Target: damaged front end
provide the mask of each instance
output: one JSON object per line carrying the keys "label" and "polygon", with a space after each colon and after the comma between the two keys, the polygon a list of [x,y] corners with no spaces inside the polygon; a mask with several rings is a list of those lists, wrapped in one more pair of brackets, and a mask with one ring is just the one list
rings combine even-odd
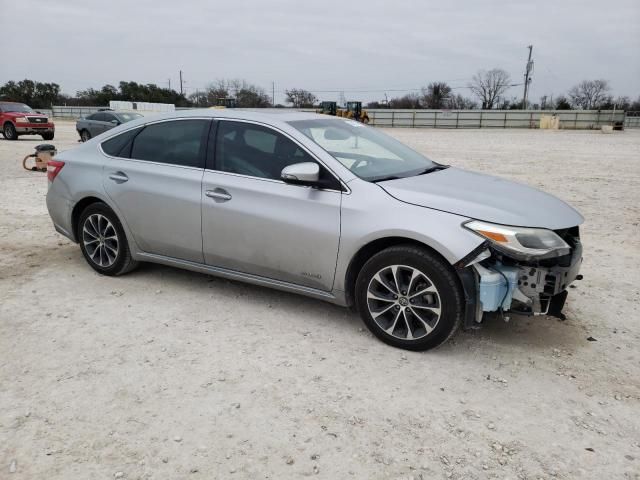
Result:
{"label": "damaged front end", "polygon": [[467,302],[465,325],[470,328],[480,323],[485,312],[508,312],[527,315],[549,315],[564,318],[562,311],[567,295],[567,288],[574,280],[583,278],[578,274],[583,259],[578,226],[559,230],[540,229],[504,226],[475,221],[463,225],[486,239],[485,242],[456,265],[464,289]]}

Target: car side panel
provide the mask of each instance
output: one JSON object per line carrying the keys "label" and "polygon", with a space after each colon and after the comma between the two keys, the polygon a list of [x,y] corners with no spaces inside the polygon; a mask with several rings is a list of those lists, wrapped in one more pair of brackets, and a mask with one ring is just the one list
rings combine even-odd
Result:
{"label": "car side panel", "polygon": [[[336,191],[325,191],[276,181],[206,170],[203,181],[202,210],[203,222],[202,226],[205,261],[210,265],[327,291],[331,290],[334,280],[336,255],[339,247],[341,193]],[[223,190],[232,196],[229,201],[221,202],[206,196],[207,191]]]}
{"label": "car side panel", "polygon": [[[125,219],[132,231],[133,237],[142,250],[146,252],[200,263],[204,261],[202,253],[201,203],[200,193],[203,169],[128,159],[106,158],[103,176],[104,189],[112,201],[124,213],[119,217]],[[124,174],[129,179],[125,182],[116,181],[111,176]]]}
{"label": "car side panel", "polygon": [[484,242],[480,237],[465,229],[461,225],[468,218],[428,208],[415,206],[400,202],[389,195],[378,185],[357,179],[349,183],[352,193],[343,197],[341,215],[341,236],[334,292],[337,296],[344,292],[347,270],[352,259],[362,247],[375,240],[392,237],[402,237],[422,243],[432,248],[452,264],[461,259]]}
{"label": "car side panel", "polygon": [[100,157],[93,152],[95,148],[83,148],[88,144],[86,144],[71,151],[62,152],[56,156],[56,160],[65,162],[65,165],[53,182],[49,182],[46,200],[48,209],[56,230],[69,237],[72,241],[77,241],[72,226],[72,212],[75,205],[85,198],[90,197],[98,198],[111,206],[102,185],[102,172],[103,168]]}

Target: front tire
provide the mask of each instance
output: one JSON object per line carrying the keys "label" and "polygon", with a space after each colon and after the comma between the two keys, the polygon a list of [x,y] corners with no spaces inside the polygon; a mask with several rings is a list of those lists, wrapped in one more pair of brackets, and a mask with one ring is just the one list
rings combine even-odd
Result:
{"label": "front tire", "polygon": [[139,263],[132,259],[130,250],[124,230],[115,213],[105,203],[95,203],[88,206],[80,215],[77,230],[77,237],[83,254],[86,260],[92,268],[103,275],[114,276],[121,275],[134,269]]}
{"label": "front tire", "polygon": [[10,140],[17,140],[18,136],[17,132],[13,124],[9,122],[7,122],[3,127],[3,132],[5,139]]}
{"label": "front tire", "polygon": [[463,297],[457,278],[449,265],[437,256],[426,249],[412,245],[400,245],[385,249],[369,259],[362,268],[357,278],[355,293],[356,305],[364,322],[371,332],[384,342],[394,347],[417,351],[429,350],[443,343],[453,336],[462,323],[463,311]]}
{"label": "front tire", "polygon": [[49,132],[41,135],[44,141],[50,141],[54,139],[54,132]]}

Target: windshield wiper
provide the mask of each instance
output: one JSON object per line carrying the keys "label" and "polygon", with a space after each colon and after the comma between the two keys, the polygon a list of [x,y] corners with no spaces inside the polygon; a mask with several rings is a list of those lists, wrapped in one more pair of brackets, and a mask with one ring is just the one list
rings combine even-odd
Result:
{"label": "windshield wiper", "polygon": [[404,177],[394,176],[396,175],[389,175],[391,176],[387,176],[375,178],[371,180],[368,180],[372,183],[375,183],[383,181],[394,180],[399,179]]}
{"label": "windshield wiper", "polygon": [[437,164],[422,171],[416,174],[417,175],[421,175],[426,174],[445,169],[449,167],[448,165]]}

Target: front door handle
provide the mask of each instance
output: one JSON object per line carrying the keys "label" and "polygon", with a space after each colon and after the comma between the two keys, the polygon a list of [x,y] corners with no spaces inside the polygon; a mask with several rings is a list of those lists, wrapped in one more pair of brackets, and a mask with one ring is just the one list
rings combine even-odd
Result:
{"label": "front door handle", "polygon": [[220,201],[225,202],[231,200],[232,196],[225,190],[221,188],[217,188],[213,190],[206,190],[205,193],[206,196],[215,200],[216,201]]}
{"label": "front door handle", "polygon": [[128,176],[123,172],[119,171],[109,175],[109,178],[117,183],[123,183],[127,181],[128,181]]}

